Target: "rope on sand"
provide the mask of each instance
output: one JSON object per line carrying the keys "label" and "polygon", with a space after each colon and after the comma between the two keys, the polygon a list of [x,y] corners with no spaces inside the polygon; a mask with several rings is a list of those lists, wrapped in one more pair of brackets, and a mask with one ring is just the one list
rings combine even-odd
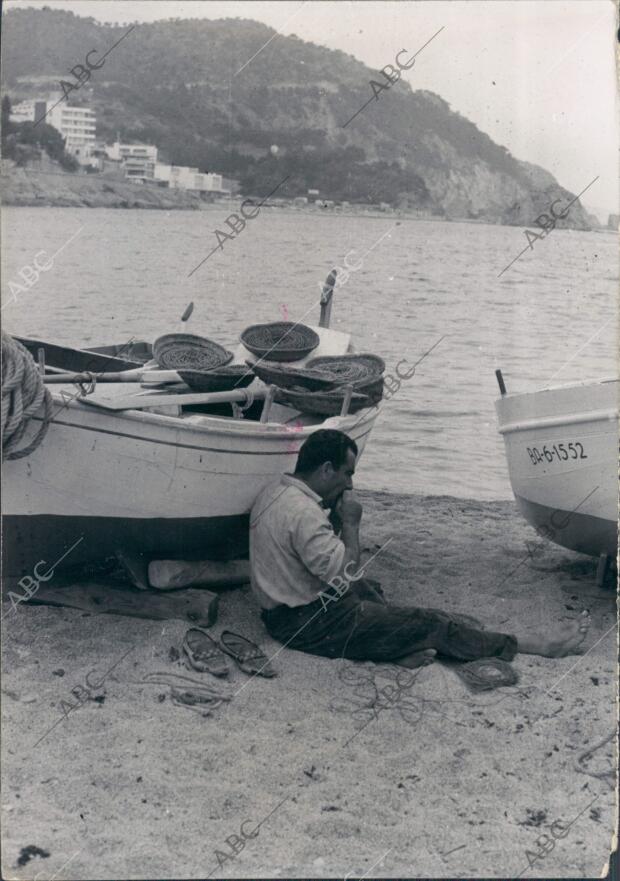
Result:
{"label": "rope on sand", "polygon": [[[52,396],[44,383],[33,358],[25,347],[6,333],[2,332],[2,389],[1,406],[2,452],[4,460],[13,460],[28,456],[40,445],[48,429],[52,414]],[[34,436],[27,441],[24,437],[32,422],[32,418],[42,411],[41,425]]]}
{"label": "rope on sand", "polygon": [[615,729],[612,732],[592,746],[582,751],[577,757],[574,762],[574,767],[576,771],[598,779],[603,779],[614,788],[614,783],[610,781],[615,779],[615,768],[610,768],[599,771],[591,771],[586,769],[583,763],[597,751],[611,741],[617,738],[617,733]]}

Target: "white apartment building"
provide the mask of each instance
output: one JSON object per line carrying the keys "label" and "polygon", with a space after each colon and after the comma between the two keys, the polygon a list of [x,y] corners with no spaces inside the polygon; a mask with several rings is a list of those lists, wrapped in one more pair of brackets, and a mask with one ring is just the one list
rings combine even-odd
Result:
{"label": "white apartment building", "polygon": [[155,167],[154,179],[166,183],[171,188],[187,189],[202,192],[214,192],[221,193],[226,192],[223,186],[222,175],[210,173],[200,173],[198,168],[169,165],[157,163]]}
{"label": "white apartment building", "polygon": [[24,101],[12,108],[11,113],[11,121],[20,122],[41,120],[57,129],[65,140],[65,152],[72,154],[82,164],[91,164],[91,158],[95,140],[96,124],[96,117],[94,112],[90,107],[68,105],[63,98],[62,94],[58,93],[45,100],[34,100]]}
{"label": "white apartment building", "polygon": [[157,160],[157,147],[144,144],[122,144],[118,140],[112,145],[107,147],[106,151],[109,159],[122,162],[126,177],[136,179],[153,179]]}
{"label": "white apartment building", "polygon": [[65,139],[65,151],[75,156],[79,160],[90,157],[92,148],[95,142],[96,124],[96,118],[94,112],[89,107],[71,107],[62,102],[50,109],[44,121],[57,129]]}

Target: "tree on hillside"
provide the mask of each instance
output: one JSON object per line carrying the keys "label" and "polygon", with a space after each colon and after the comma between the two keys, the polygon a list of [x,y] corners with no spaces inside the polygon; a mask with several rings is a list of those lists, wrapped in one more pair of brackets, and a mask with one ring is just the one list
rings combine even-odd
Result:
{"label": "tree on hillside", "polygon": [[6,94],[2,100],[1,111],[1,120],[0,124],[3,140],[12,130],[12,124],[10,120],[11,106],[11,102],[9,96]]}
{"label": "tree on hillside", "polygon": [[0,129],[1,133],[1,153],[3,158],[17,159],[16,153],[17,139],[15,133],[16,125],[10,121],[11,106],[10,97],[6,94],[2,100]]}
{"label": "tree on hillside", "polygon": [[44,122],[37,123],[25,122],[20,125],[20,139],[21,143],[42,148],[50,158],[58,162],[65,170],[74,171],[78,168],[78,164],[74,157],[65,152],[65,140],[56,128]]}

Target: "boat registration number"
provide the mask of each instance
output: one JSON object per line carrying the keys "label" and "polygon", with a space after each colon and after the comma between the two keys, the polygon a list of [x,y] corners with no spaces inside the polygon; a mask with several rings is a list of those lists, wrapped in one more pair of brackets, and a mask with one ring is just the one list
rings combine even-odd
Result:
{"label": "boat registration number", "polygon": [[561,461],[584,459],[589,458],[584,451],[583,445],[579,442],[568,442],[549,445],[545,444],[540,451],[537,447],[527,447],[526,450],[534,466],[545,461],[551,464],[554,460]]}

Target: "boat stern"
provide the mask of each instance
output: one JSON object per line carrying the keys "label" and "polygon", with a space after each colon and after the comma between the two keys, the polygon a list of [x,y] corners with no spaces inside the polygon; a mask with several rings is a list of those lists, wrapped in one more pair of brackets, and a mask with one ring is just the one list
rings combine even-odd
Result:
{"label": "boat stern", "polygon": [[503,396],[496,403],[499,431],[503,436],[510,480],[516,500],[526,520],[544,536],[564,547],[590,555],[617,555],[618,380],[611,379],[545,389],[531,393]]}

